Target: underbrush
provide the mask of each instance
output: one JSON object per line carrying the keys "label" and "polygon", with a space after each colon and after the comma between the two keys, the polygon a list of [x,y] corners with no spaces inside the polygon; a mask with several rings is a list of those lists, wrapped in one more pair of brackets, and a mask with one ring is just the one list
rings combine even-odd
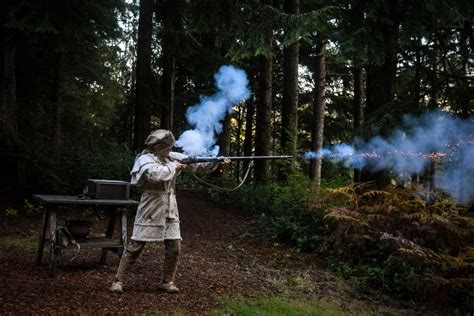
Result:
{"label": "underbrush", "polygon": [[401,296],[436,305],[456,307],[462,312],[474,310],[474,216],[443,193],[426,191],[423,187],[414,185],[408,188],[389,186],[380,191],[371,183],[350,185],[338,188],[327,188],[315,189],[307,181],[293,177],[287,186],[270,185],[245,188],[239,192],[239,204],[242,208],[259,216],[261,230],[265,237],[275,241],[289,242],[304,251],[316,251],[327,258],[330,266],[341,275],[357,277],[361,290],[365,286],[375,287]]}
{"label": "underbrush", "polygon": [[27,252],[31,252],[35,250],[37,246],[37,236],[24,236],[12,235],[10,236],[6,236],[0,237],[0,259],[4,259],[11,255],[12,250],[16,253]]}
{"label": "underbrush", "polygon": [[41,154],[37,154],[38,158],[33,161],[34,176],[37,188],[41,193],[58,194],[71,194],[76,195],[82,193],[88,179],[101,179],[124,180],[129,181],[129,172],[134,159],[132,153],[123,145],[111,143],[88,147],[70,144],[57,148],[45,148]]}

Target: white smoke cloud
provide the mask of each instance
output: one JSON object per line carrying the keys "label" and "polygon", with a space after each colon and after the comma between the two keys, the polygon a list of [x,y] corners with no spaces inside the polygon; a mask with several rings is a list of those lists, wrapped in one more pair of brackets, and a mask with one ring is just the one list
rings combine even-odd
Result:
{"label": "white smoke cloud", "polygon": [[390,137],[384,138],[377,136],[366,142],[358,141],[357,149],[347,144],[341,144],[325,148],[319,152],[309,152],[305,154],[305,159],[314,159],[321,157],[336,161],[341,161],[358,168],[367,167],[373,170],[389,169],[398,174],[410,175],[422,172],[432,161],[430,154],[443,153],[442,168],[436,172],[436,181],[440,187],[449,192],[460,202],[474,201],[474,137],[474,121],[466,120],[440,112],[432,112],[417,118],[407,115],[404,120],[405,128],[394,131]]}
{"label": "white smoke cloud", "polygon": [[176,146],[182,148],[185,154],[191,156],[196,156],[209,155],[214,156],[218,154],[220,147],[215,145],[216,141],[216,136],[222,132],[222,126],[221,122],[227,114],[232,112],[232,106],[246,100],[250,97],[250,92],[248,88],[248,81],[246,73],[241,69],[229,65],[225,65],[220,68],[218,72],[214,75],[215,83],[218,90],[214,95],[201,97],[200,102],[197,104],[188,108],[186,115],[188,122],[193,128],[184,132],[176,142]]}

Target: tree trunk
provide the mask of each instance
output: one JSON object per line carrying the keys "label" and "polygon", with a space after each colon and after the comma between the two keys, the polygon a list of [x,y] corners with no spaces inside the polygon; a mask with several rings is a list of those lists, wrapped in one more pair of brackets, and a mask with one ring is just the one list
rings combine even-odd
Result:
{"label": "tree trunk", "polygon": [[232,115],[228,113],[222,123],[223,125],[223,130],[220,136],[218,142],[219,147],[220,145],[220,151],[223,156],[230,156],[231,138],[231,134],[232,128],[231,123]]}
{"label": "tree trunk", "polygon": [[[415,53],[416,62],[415,65],[414,83],[413,86],[413,105],[416,107],[417,111],[421,111],[422,107],[420,106],[421,88],[421,66],[422,60],[421,53],[418,49]],[[418,40],[418,42],[422,42],[420,41]],[[419,44],[422,45],[422,43]]]}
{"label": "tree trunk", "polygon": [[163,70],[162,87],[163,95],[161,114],[161,128],[164,129],[173,130],[173,121],[175,105],[174,103],[175,93],[175,82],[176,74],[175,59],[173,56],[169,56],[169,53],[164,52],[163,58],[165,61]]}
{"label": "tree trunk", "polygon": [[[248,156],[252,155],[253,143],[253,129],[254,125],[255,107],[254,98],[251,99],[246,102],[247,109],[246,107],[245,125],[244,148],[244,156]],[[243,163],[243,172],[246,172],[249,166],[250,162],[245,160]],[[250,81],[253,81],[254,76],[250,76]]]}
{"label": "tree trunk", "polygon": [[[372,116],[378,110],[393,100],[397,65],[397,45],[398,31],[400,23],[400,0],[388,0],[386,3],[389,21],[371,21],[370,24],[374,30],[380,30],[383,41],[383,63],[380,65],[372,64],[367,67],[367,80],[366,97],[367,99],[366,116]],[[376,50],[378,47],[368,47],[372,50]]]}
{"label": "tree trunk", "polygon": [[375,65],[371,65],[367,66],[367,85],[366,89],[367,95],[366,94],[367,101],[366,112],[366,116],[371,118],[380,109],[393,100],[394,92],[394,81],[393,64],[389,63],[386,63],[381,66]]}
{"label": "tree trunk", "polygon": [[16,102],[16,83],[15,68],[16,64],[15,59],[15,54],[16,48],[14,46],[4,43],[1,53],[0,68],[1,81],[0,84],[1,105],[0,112],[0,135],[2,148],[14,146],[18,139],[17,115]]}
{"label": "tree trunk", "polygon": [[460,51],[462,62],[462,73],[466,80],[462,80],[460,83],[461,87],[461,92],[459,98],[459,106],[461,110],[461,117],[466,118],[470,117],[472,110],[470,103],[472,95],[472,88],[467,78],[469,77],[469,61],[472,57],[472,53],[470,49],[469,41],[470,37],[472,40],[472,23],[469,21],[465,21],[460,33]]}
{"label": "tree trunk", "polygon": [[[394,97],[395,84],[397,64],[397,42],[401,20],[400,9],[400,0],[386,0],[384,12],[379,12],[380,16],[376,21],[370,19],[368,23],[374,31],[381,32],[383,48],[383,56],[381,56],[383,61],[381,64],[371,64],[367,66],[366,101],[366,109],[365,116],[366,120],[375,119],[378,112],[392,102]],[[361,181],[368,181],[377,180],[379,185],[384,186],[388,179],[386,171],[382,171],[374,173],[367,168],[363,168],[361,174]],[[369,46],[368,48],[370,52],[375,55],[379,47]],[[386,132],[382,129],[381,133]]]}
{"label": "tree trunk", "polygon": [[432,72],[430,76],[429,77],[430,88],[429,93],[428,108],[432,110],[435,110],[438,106],[438,100],[437,91],[439,87],[438,82],[438,76],[437,74],[438,70],[439,56],[439,51],[437,43],[436,45],[436,40],[435,38],[435,43],[432,55],[431,64],[432,68]]}
{"label": "tree trunk", "polygon": [[153,18],[154,0],[140,0],[140,8],[138,34],[137,51],[136,89],[135,121],[134,126],[134,149],[140,149],[143,145],[145,140],[151,130],[151,96],[152,94],[150,85],[151,83],[151,41],[153,26],[152,22]]}
{"label": "tree trunk", "polygon": [[[219,144],[219,154],[223,156],[230,156],[230,147],[231,143],[230,141],[232,128],[231,127],[231,115],[227,114],[223,122],[222,121],[223,127],[222,133],[219,136],[217,143],[218,146]],[[212,174],[219,177],[223,177],[226,175],[224,167],[220,167]]]}
{"label": "tree trunk", "polygon": [[157,16],[160,15],[163,26],[162,55],[162,65],[163,69],[162,84],[162,93],[163,99],[161,103],[161,128],[173,130],[173,123],[175,104],[176,63],[176,59],[175,57],[178,50],[178,40],[180,31],[182,28],[182,0],[163,0],[159,6],[163,12],[157,12]]}
{"label": "tree trunk", "polygon": [[363,97],[363,85],[362,68],[359,64],[353,66],[354,86],[354,99],[353,103],[354,129],[356,134],[361,127],[362,127],[363,123],[363,103],[362,105]]}
{"label": "tree trunk", "polygon": [[[272,57],[267,57],[262,55],[259,59],[259,67],[260,65],[258,81],[257,102],[256,125],[255,154],[258,155],[271,155],[272,124],[271,116],[272,114],[272,66],[273,64]],[[265,160],[255,161],[255,180],[259,183],[266,183],[269,179],[269,161]],[[270,36],[266,41],[266,45],[270,48],[272,46]]]}
{"label": "tree trunk", "polygon": [[52,93],[52,98],[51,102],[52,106],[52,129],[51,127],[52,135],[52,143],[54,147],[59,146],[61,141],[62,125],[62,82],[63,78],[62,74],[63,60],[63,55],[60,51],[56,55],[55,65],[54,72],[54,77]]}
{"label": "tree trunk", "polygon": [[[238,108],[237,115],[237,124],[236,137],[235,152],[236,156],[240,156],[241,154],[241,137],[242,133],[243,119],[245,114],[244,109],[242,105],[241,104]],[[240,166],[241,164],[238,160],[235,164],[235,175],[237,179],[237,181],[240,177]]]}
{"label": "tree trunk", "polygon": [[[358,52],[353,55],[353,81],[354,85],[353,90],[354,95],[353,104],[353,118],[354,138],[362,135],[360,130],[363,124],[363,78],[362,57]],[[350,12],[350,22],[351,28],[356,29],[363,27],[366,22],[364,16],[364,11],[366,8],[366,1],[362,0],[351,5]],[[361,170],[358,168],[353,168],[353,182],[360,182]],[[357,142],[353,142],[354,147],[357,147]]]}
{"label": "tree trunk", "polygon": [[[281,146],[283,153],[292,155],[296,158],[297,144],[298,118],[298,74],[299,52],[299,41],[297,41],[284,49],[283,56],[283,71],[282,116]],[[285,0],[284,8],[286,13],[293,14],[299,14],[300,4],[300,0]],[[281,165],[278,177],[280,182],[286,182],[289,172],[295,168],[295,159],[293,159],[290,165]]]}
{"label": "tree trunk", "polygon": [[[362,97],[363,85],[362,72],[362,68],[359,64],[355,64],[353,68],[354,84],[354,89],[353,112],[353,117],[354,121],[353,123],[354,131],[354,135],[357,135],[363,123],[363,114]],[[354,168],[354,182],[359,182],[361,175],[361,170],[358,168]]]}
{"label": "tree trunk", "polygon": [[[325,54],[326,42],[318,37],[316,47],[315,70],[313,74],[314,83],[315,83],[314,93],[315,97],[313,108],[313,121],[311,135],[311,151],[318,152],[322,149],[323,145],[324,125],[324,115],[326,106],[325,103],[326,71]],[[321,179],[321,174],[322,158],[320,157],[310,161],[309,179],[319,187]]]}

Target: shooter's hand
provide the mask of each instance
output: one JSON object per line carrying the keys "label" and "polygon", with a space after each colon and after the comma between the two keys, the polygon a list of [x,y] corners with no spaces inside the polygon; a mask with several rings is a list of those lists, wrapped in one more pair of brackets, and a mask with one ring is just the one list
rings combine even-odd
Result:
{"label": "shooter's hand", "polygon": [[176,170],[179,170],[183,169],[185,165],[176,160],[174,160],[173,163],[175,164]]}

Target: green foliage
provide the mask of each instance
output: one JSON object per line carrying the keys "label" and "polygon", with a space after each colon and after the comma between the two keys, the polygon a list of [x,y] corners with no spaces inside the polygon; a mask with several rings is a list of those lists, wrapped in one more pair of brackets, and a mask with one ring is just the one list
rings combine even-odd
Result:
{"label": "green foliage", "polygon": [[41,153],[37,162],[39,171],[38,174],[38,182],[42,188],[42,192],[68,194],[78,194],[82,192],[86,184],[87,179],[108,179],[129,181],[129,173],[133,160],[133,155],[125,146],[114,144],[102,144],[105,146],[100,148],[92,148],[76,147],[72,144],[69,146],[64,146],[57,149],[49,149],[49,154]]}
{"label": "green foliage", "polygon": [[298,250],[316,250],[322,238],[321,234],[324,232],[320,229],[321,222],[321,218],[318,216],[307,214],[299,214],[299,216],[292,213],[286,214],[282,212],[280,215],[269,216],[262,214],[259,220],[259,224],[262,229],[262,233],[270,239],[275,240],[288,242],[294,244]]}
{"label": "green foliage", "polygon": [[24,208],[28,216],[29,215],[33,215],[42,214],[44,209],[44,206],[41,204],[36,205],[28,201],[28,199],[25,199],[24,202]]}
{"label": "green foliage", "polygon": [[262,315],[260,316],[271,315],[318,315],[324,316],[337,315],[345,315],[345,313],[339,309],[324,303],[320,302],[300,300],[288,300],[277,298],[261,298],[250,300],[236,299],[227,299],[223,300],[221,309],[211,314],[224,315]]}
{"label": "green foliage", "polygon": [[17,209],[11,208],[7,208],[5,211],[5,215],[9,217],[14,217],[18,216],[19,211]]}
{"label": "green foliage", "polygon": [[5,216],[10,217],[15,217],[21,215],[19,214],[31,215],[35,215],[42,214],[44,208],[42,205],[38,205],[31,203],[26,199],[25,198],[24,203],[23,210],[19,210],[14,208],[8,207],[10,208],[5,209]]}
{"label": "green foliage", "polygon": [[[115,143],[119,139],[117,126],[127,126],[118,108],[125,98],[122,77],[127,75],[119,56],[120,47],[113,41],[120,37],[118,17],[126,5],[120,0],[89,1],[69,2],[65,4],[28,1],[22,1],[8,6],[8,12],[2,12],[2,25],[8,34],[14,34],[16,51],[16,106],[18,123],[19,149],[32,155],[27,172],[31,172],[44,191],[55,192],[73,192],[69,187],[77,187],[76,180],[69,177],[65,169],[74,170],[75,166],[69,166],[79,161],[92,160],[87,157],[96,157],[93,165],[97,164],[98,156],[105,155],[104,160],[112,157],[109,143]],[[111,168],[110,163],[103,162],[98,168]],[[84,157],[76,160],[74,152]],[[50,175],[44,167],[52,167]],[[110,171],[104,171],[103,174],[110,174]],[[100,139],[105,145],[99,144]],[[61,183],[55,184],[55,179]]]}
{"label": "green foliage", "polygon": [[272,184],[266,185],[244,185],[237,193],[237,198],[240,208],[248,212],[260,214],[262,213],[273,214],[273,212],[278,213],[286,209],[286,211],[296,209],[299,207],[298,202],[309,193],[311,187],[308,179],[301,174],[294,174],[289,177],[287,185]]}
{"label": "green foliage", "polygon": [[177,178],[177,182],[176,184],[178,188],[203,188],[203,184],[194,178],[191,174],[187,173],[181,173],[179,177]]}
{"label": "green foliage", "polygon": [[268,238],[275,241],[284,241],[294,244],[299,249],[304,249],[308,250],[316,248],[321,238],[319,229],[322,216],[315,214],[310,214],[304,211],[305,206],[301,203],[313,190],[308,179],[299,174],[293,174],[289,177],[287,185],[272,184],[268,185],[247,185],[238,190],[236,200],[233,204],[239,205],[242,210],[258,215],[262,234]]}
{"label": "green foliage", "polygon": [[[211,10],[217,10],[220,14],[214,16],[218,17],[225,15],[228,19],[215,21],[209,16],[208,11],[205,12],[206,19],[199,24],[201,30],[207,30],[210,24],[215,24],[220,31],[217,35],[216,41],[218,46],[222,46],[226,47],[227,51],[226,57],[235,62],[254,57],[263,55],[268,57],[276,54],[266,43],[267,37],[272,37],[285,48],[301,38],[311,42],[315,33],[320,31],[329,32],[333,27],[328,21],[336,6],[324,5],[316,6],[305,12],[298,14],[287,14],[280,8],[264,4],[260,2],[239,2],[230,9],[222,11],[219,5],[211,7]],[[209,8],[203,8],[200,3],[201,10],[209,10]]]}
{"label": "green foliage", "polygon": [[339,260],[339,258],[335,256],[329,256],[327,260],[330,268],[333,271],[338,275],[344,278],[347,278],[353,276],[357,270],[357,268],[352,264]]}
{"label": "green foliage", "polygon": [[33,236],[29,237],[13,236],[8,236],[4,237],[0,237],[0,249],[3,249],[0,253],[0,257],[6,255],[4,252],[6,248],[14,248],[19,249],[23,251],[30,251],[34,250],[37,246],[37,237]]}

